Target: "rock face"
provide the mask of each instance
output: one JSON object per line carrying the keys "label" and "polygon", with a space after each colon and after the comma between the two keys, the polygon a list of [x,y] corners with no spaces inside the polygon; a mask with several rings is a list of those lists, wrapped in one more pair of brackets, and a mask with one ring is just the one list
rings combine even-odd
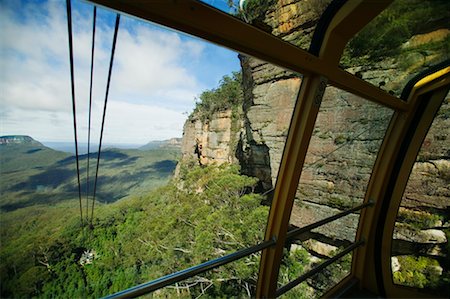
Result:
{"label": "rock face", "polygon": [[[244,98],[242,110],[236,113],[230,110],[216,113],[208,120],[202,120],[194,115],[185,123],[182,147],[183,159],[197,159],[200,164],[223,163],[228,162],[240,164],[242,173],[259,178],[260,182],[259,192],[270,193],[275,184],[293,109],[302,80],[302,76],[254,58],[240,55],[242,69]],[[330,216],[361,203],[363,198],[378,151],[392,115],[394,111],[330,86],[326,90],[315,126],[298,189],[296,201],[290,221],[293,226],[304,226]],[[444,215],[449,212],[450,182],[450,142],[449,133],[450,123],[449,100],[447,99],[424,143],[424,147],[414,168],[402,204],[404,208],[417,211],[425,210]],[[319,16],[328,2],[317,0],[280,0],[258,21],[264,23],[264,29],[289,42],[304,48],[308,46]],[[412,63],[407,72],[401,69],[404,62],[389,57],[371,64],[354,65],[348,70],[375,85],[398,94],[409,77],[428,66],[436,53],[409,50],[408,55],[425,55],[424,59],[415,62],[406,56],[407,63]],[[339,246],[353,242],[360,214],[351,214],[346,217],[315,230],[310,236],[324,244]],[[429,252],[438,252],[441,245],[448,242],[441,230],[434,231],[432,227],[426,227],[419,232],[420,240],[411,239],[407,242],[421,242],[426,239],[435,238]],[[406,229],[395,233],[394,254],[410,254],[411,246],[405,243],[410,236]],[[416,36],[403,46],[411,48],[416,44],[422,45],[424,40],[434,40],[448,36],[448,30],[439,30],[432,34]],[[309,248],[322,248],[321,255],[327,255],[324,246],[311,243]]]}
{"label": "rock face", "polygon": [[242,173],[260,178],[264,192],[270,189],[274,186],[289,126],[294,105],[300,85],[301,79],[293,73],[253,58],[240,56],[243,71],[244,101],[243,107],[244,113],[244,125],[240,139],[238,151],[238,158],[242,167]]}
{"label": "rock face", "polygon": [[8,136],[1,136],[0,139],[0,145],[22,144],[37,145],[42,145],[42,144],[32,138],[32,137],[24,135],[10,135]]}
{"label": "rock face", "polygon": [[232,163],[236,162],[234,153],[236,150],[236,143],[239,135],[239,129],[241,125],[239,118],[233,118],[233,110],[226,110],[212,114],[211,119],[201,119],[195,116],[190,117],[186,122],[184,126],[182,144],[182,160],[197,160],[200,165],[215,164],[219,165],[225,163]]}

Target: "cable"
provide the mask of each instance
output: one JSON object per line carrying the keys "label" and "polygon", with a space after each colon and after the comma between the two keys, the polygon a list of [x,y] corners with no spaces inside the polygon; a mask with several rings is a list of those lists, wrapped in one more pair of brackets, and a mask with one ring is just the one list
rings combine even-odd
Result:
{"label": "cable", "polygon": [[96,26],[96,5],[93,8],[93,21],[92,38],[91,61],[90,78],[89,101],[88,127],[88,136],[87,155],[86,188],[86,219],[88,222],[89,214],[89,184],[90,156],[90,144],[91,122],[92,100],[93,75],[94,63],[95,36]]}
{"label": "cable", "polygon": [[114,57],[116,43],[118,31],[120,19],[120,15],[117,13],[116,18],[114,33],[112,48],[108,76],[106,90],[101,127],[100,138],[98,150],[96,170],[95,176],[93,196],[92,202],[91,217],[91,226],[92,226],[94,211],[95,202],[97,186],[98,178],[98,173],[100,161],[102,143],[104,127],[107,103],[109,92],[110,83]]}
{"label": "cable", "polygon": [[74,71],[73,51],[72,30],[71,2],[72,1],[66,0],[67,16],[68,31],[69,47],[69,54],[70,66],[71,80],[72,102],[73,121],[74,131],[75,148],[76,160],[77,176],[78,186],[78,190],[80,209],[81,225],[83,225],[82,201],[81,196],[80,172],[79,163],[78,143],[77,138],[76,108],[75,94]]}

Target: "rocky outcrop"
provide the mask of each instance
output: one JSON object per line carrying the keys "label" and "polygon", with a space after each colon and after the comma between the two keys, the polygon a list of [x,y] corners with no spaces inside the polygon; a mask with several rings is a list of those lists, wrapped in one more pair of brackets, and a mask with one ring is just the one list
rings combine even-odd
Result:
{"label": "rocky outcrop", "polygon": [[6,136],[1,136],[0,139],[0,145],[6,145],[19,144],[38,145],[42,145],[41,143],[33,139],[32,137],[24,135],[10,135]]}
{"label": "rocky outcrop", "polygon": [[272,65],[250,57],[240,56],[243,71],[244,101],[243,107],[244,113],[243,127],[238,150],[238,158],[242,167],[242,172],[249,175],[258,177],[262,183],[262,188],[265,192],[274,186],[289,126],[293,108],[302,79],[293,73]]}
{"label": "rocky outcrop", "polygon": [[241,125],[240,118],[233,115],[233,109],[226,110],[214,113],[209,119],[202,119],[193,115],[186,121],[183,130],[183,136],[181,148],[182,154],[182,160],[187,161],[197,161],[200,165],[215,164],[219,165],[225,163],[232,163],[236,162],[235,154],[236,148],[236,143],[238,138]]}
{"label": "rocky outcrop", "polygon": [[[329,86],[325,92],[310,144],[290,221],[291,225],[300,227],[320,220],[361,203],[378,152],[393,111],[333,87]],[[259,178],[260,184],[259,192],[269,194],[275,184],[293,109],[301,83],[302,76],[254,58],[240,55],[242,69],[244,98],[242,109],[238,114],[228,111],[216,113],[208,121],[193,116],[185,123],[182,150],[184,159],[197,159],[200,164],[232,162],[240,164],[242,173]],[[449,212],[450,160],[448,129],[450,125],[450,114],[447,99],[425,141],[419,159],[414,168],[401,206],[408,210],[445,215]],[[435,61],[435,53],[414,48],[422,46],[424,42],[446,38],[449,32],[445,29],[428,34],[416,35],[402,47],[408,48],[407,56],[400,58],[387,57],[375,62],[354,65],[347,70],[379,87],[398,95],[409,78]],[[278,0],[258,21],[264,23],[264,29],[289,42],[304,48],[309,44],[314,29],[327,1]],[[337,247],[354,241],[359,214],[352,214],[320,228],[301,238],[302,241],[310,240],[308,247],[320,255],[329,255],[331,248],[321,244]],[[395,231],[394,254],[411,254],[411,244],[424,244],[429,255],[437,255],[447,240],[443,238],[442,229],[431,227],[421,227],[418,232],[405,228]],[[415,61],[411,56],[418,53],[426,58]],[[436,237],[436,242],[424,242]],[[412,238],[415,233],[420,240]]]}

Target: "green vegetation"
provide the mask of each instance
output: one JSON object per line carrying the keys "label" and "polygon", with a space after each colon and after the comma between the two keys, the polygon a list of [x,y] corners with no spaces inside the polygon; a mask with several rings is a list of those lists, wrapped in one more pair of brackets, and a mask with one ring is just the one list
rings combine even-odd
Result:
{"label": "green vegetation", "polygon": [[[50,207],[41,205],[19,209],[1,215],[2,236],[1,259],[2,297],[100,297],[193,265],[221,256],[260,242],[263,238],[269,208],[261,205],[262,196],[250,193],[257,179],[239,175],[239,169],[235,166],[224,165],[219,167],[196,167],[184,172],[182,179],[173,180],[165,186],[141,196],[133,196],[108,205],[100,205],[96,211],[93,230],[80,228],[76,200],[67,200]],[[199,296],[203,292],[211,297],[224,297],[239,296],[254,292],[259,261],[259,255],[253,255],[232,264],[193,278],[178,285],[178,290],[174,287],[163,289],[152,296],[162,298],[175,296],[177,292],[183,297]],[[80,265],[80,259],[87,249],[96,254],[91,264]]]}
{"label": "green vegetation", "polygon": [[202,93],[196,103],[196,107],[190,117],[196,116],[203,120],[210,119],[215,112],[223,111],[229,109],[234,109],[242,105],[243,100],[242,81],[242,76],[241,72],[233,72],[231,76],[225,75],[221,80],[218,88],[213,89],[202,92]]}
{"label": "green vegetation", "polygon": [[402,256],[398,257],[401,269],[393,274],[394,282],[398,284],[414,287],[423,288],[436,288],[439,284],[441,278],[441,274],[439,270],[439,264],[436,260],[424,257]]}
{"label": "green vegetation", "polygon": [[[66,199],[77,198],[78,194],[75,161],[75,157],[69,154],[53,150],[42,145],[35,146],[14,144],[14,145],[0,145],[0,156],[2,160],[0,171],[1,176],[0,185],[0,209],[4,211],[11,211],[20,208],[40,204],[53,204]],[[165,184],[174,171],[179,154],[179,149],[169,149],[165,148],[146,151],[134,150],[109,149],[102,152],[98,181],[97,199],[101,202],[112,202],[131,194],[140,194]],[[81,180],[85,186],[86,178],[87,155],[80,155],[80,170]],[[93,178],[95,174],[96,152],[90,155],[91,171],[90,190],[93,190]],[[86,192],[83,187],[82,192]]]}
{"label": "green vegetation", "polygon": [[[355,59],[359,59],[363,62],[377,61],[384,57],[395,57],[410,50],[402,50],[401,46],[410,39],[413,35],[427,33],[440,28],[448,28],[448,20],[450,17],[449,5],[447,0],[396,0],[389,7],[372,21],[359,33],[350,41],[344,54],[342,64],[346,67],[354,65]],[[429,50],[438,51],[445,53],[449,53],[450,42],[448,38],[442,41],[434,43],[427,43],[417,50],[425,51]]]}
{"label": "green vegetation", "polygon": [[412,211],[405,209],[400,209],[397,217],[397,221],[399,222],[408,224],[412,229],[419,230],[425,229],[432,228],[439,225],[443,220],[443,216],[437,214],[433,214],[425,212],[418,212]]}
{"label": "green vegetation", "polygon": [[[297,278],[302,274],[306,272],[310,263],[309,256],[306,250],[301,247],[297,245],[292,245],[296,247],[289,250],[284,250],[282,262],[280,266],[280,271],[278,281],[279,286],[285,285],[289,282]],[[304,283],[303,283],[286,293],[282,298],[297,298],[295,299],[311,298],[312,293],[309,287]]]}
{"label": "green vegetation", "polygon": [[[251,23],[258,19],[263,18],[270,7],[274,5],[277,2],[274,0],[248,0],[244,2],[244,4],[243,11],[239,11],[238,15],[237,16],[245,21],[249,23]],[[229,4],[231,2],[232,4],[232,0],[229,0]]]}

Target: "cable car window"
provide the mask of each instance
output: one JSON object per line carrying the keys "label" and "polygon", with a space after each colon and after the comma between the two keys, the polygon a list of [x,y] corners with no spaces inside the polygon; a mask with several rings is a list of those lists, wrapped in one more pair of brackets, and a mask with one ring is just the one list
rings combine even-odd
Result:
{"label": "cable car window", "polygon": [[199,0],[205,3],[234,16],[247,23],[305,50],[309,48],[314,31],[320,17],[332,0],[293,1],[295,0],[286,1],[268,0],[263,1],[255,0]]}
{"label": "cable car window", "polygon": [[[290,220],[290,227],[303,227],[362,204],[375,160],[392,115],[393,111],[333,87],[327,87],[320,108],[302,172]],[[284,260],[285,265],[280,272],[278,281],[282,285],[286,284],[286,278],[296,269],[306,270],[333,256],[354,242],[359,219],[359,212],[355,212],[298,236]],[[304,287],[298,287],[290,292],[309,293],[319,296],[333,286],[350,273],[352,255],[350,252],[339,261],[331,265],[319,274],[308,280]]]}
{"label": "cable car window", "polygon": [[445,0],[396,0],[357,34],[348,44],[340,61],[341,66],[351,73],[357,75],[370,83],[398,96],[400,96],[402,89],[410,79],[420,72],[449,58],[450,32],[448,25],[450,21],[450,3]]}
{"label": "cable car window", "polygon": [[450,261],[449,245],[448,240],[450,236],[449,222],[450,196],[450,130],[450,95],[447,95],[423,142],[410,175],[400,206],[396,220],[393,237],[391,265],[394,283],[405,286],[426,289],[444,296],[449,294],[449,284],[450,274],[448,266]]}
{"label": "cable car window", "polygon": [[[104,106],[105,86],[112,55],[112,45],[116,15],[98,8],[96,25],[91,129],[88,125],[91,52],[93,29],[93,6],[82,2],[72,1],[76,112],[81,187],[77,188],[74,154],[53,143],[39,143],[30,138],[11,136],[14,132],[24,132],[41,141],[60,141],[74,150],[70,98],[70,82],[65,11],[64,2],[48,1],[38,5],[31,3],[1,3],[3,38],[1,57],[5,64],[2,89],[10,98],[2,100],[2,122],[0,182],[2,197],[0,203],[2,297],[101,297],[259,243],[263,240],[271,196],[301,79],[300,75],[250,57],[246,57],[177,32],[122,16],[118,28],[108,104]],[[260,254],[255,253],[238,261],[159,291],[160,296],[192,295],[227,296],[254,296]],[[103,106],[106,110],[103,145],[99,162],[95,209],[91,206]],[[89,156],[83,147],[92,130]],[[32,46],[24,43],[29,37],[34,42]],[[81,189],[80,212],[77,191]],[[24,149],[16,151],[15,143]]]}

